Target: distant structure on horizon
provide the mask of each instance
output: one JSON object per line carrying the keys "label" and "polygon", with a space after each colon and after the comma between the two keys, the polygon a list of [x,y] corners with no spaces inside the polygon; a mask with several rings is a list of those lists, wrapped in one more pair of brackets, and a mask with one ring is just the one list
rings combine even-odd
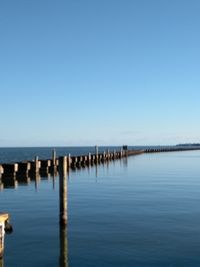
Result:
{"label": "distant structure on horizon", "polygon": [[200,146],[200,143],[185,143],[183,144],[178,144],[175,146]]}

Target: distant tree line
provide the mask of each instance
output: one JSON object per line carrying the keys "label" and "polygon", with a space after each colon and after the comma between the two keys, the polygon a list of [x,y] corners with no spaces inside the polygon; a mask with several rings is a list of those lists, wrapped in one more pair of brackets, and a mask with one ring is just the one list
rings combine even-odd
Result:
{"label": "distant tree line", "polygon": [[178,144],[175,146],[200,146],[200,143],[185,143],[183,144]]}

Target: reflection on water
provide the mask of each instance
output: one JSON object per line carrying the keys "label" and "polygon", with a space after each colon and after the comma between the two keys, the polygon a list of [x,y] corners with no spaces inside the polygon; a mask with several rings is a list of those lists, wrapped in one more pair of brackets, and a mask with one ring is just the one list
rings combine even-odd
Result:
{"label": "reflection on water", "polygon": [[1,181],[0,183],[4,185],[2,186],[6,189],[16,189],[18,186],[18,182],[16,178],[16,175],[10,176],[8,176],[2,175]]}
{"label": "reflection on water", "polygon": [[60,226],[59,236],[60,238],[60,255],[59,259],[60,267],[68,267],[68,244],[67,231],[67,227],[62,227]]}
{"label": "reflection on water", "polygon": [[58,172],[56,169],[55,171],[50,173],[48,172],[42,173],[42,176],[40,173],[36,173],[20,175],[12,175],[8,176],[2,175],[2,178],[0,178],[0,191],[4,189],[15,189],[19,186],[26,186],[30,185],[31,182],[34,182],[36,191],[38,190],[38,187],[41,181],[41,179],[43,180],[47,180],[51,181],[52,179],[52,185],[54,190],[55,188],[55,182],[57,175],[58,177]]}
{"label": "reflection on water", "polygon": [[124,168],[127,168],[128,166],[128,158],[126,157],[125,156],[122,160]]}

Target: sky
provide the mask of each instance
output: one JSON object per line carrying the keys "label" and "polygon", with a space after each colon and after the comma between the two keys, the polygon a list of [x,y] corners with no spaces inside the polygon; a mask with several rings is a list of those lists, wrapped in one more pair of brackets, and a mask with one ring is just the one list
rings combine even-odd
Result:
{"label": "sky", "polygon": [[169,145],[188,142],[200,142],[200,126],[199,122],[200,112],[199,102],[200,96],[200,0],[33,0],[1,0],[0,5],[0,146],[68,146],[107,145]]}

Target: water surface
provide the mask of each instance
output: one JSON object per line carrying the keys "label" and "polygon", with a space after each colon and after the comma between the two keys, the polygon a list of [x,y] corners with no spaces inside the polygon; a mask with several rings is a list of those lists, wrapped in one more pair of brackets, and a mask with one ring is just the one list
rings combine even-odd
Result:
{"label": "water surface", "polygon": [[[37,185],[33,180],[26,186],[21,184],[15,189],[5,189],[0,192],[0,210],[8,211],[11,215],[15,233],[6,237],[6,247],[4,261],[4,267],[31,267],[80,266],[103,267],[134,266],[139,267],[160,266],[200,266],[200,255],[199,251],[200,239],[200,151],[189,151],[187,152],[178,152],[140,155],[98,166],[98,168],[83,169],[70,173],[68,183],[69,224],[66,233],[59,232],[58,223],[58,176],[53,183],[53,177],[42,178]],[[64,244],[67,254],[63,254]],[[67,260],[67,264],[63,265],[63,260]]]}

